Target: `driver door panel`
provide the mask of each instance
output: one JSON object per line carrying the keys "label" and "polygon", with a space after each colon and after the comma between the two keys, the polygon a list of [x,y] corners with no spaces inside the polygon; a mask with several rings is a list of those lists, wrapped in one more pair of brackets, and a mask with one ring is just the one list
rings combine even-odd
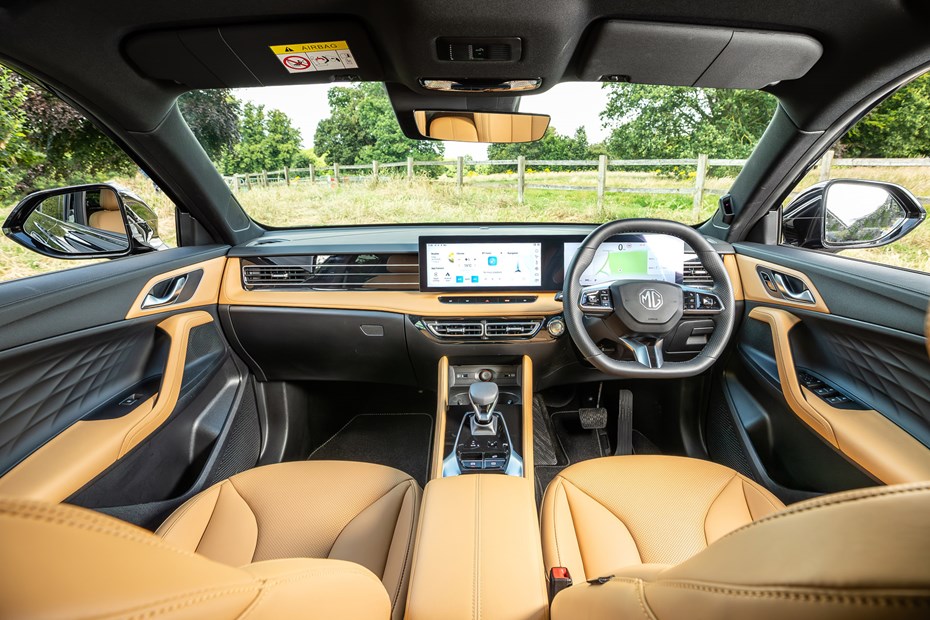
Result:
{"label": "driver door panel", "polygon": [[[733,353],[723,376],[722,394],[735,427],[729,433],[761,477],[788,491],[829,492],[879,483],[889,484],[930,478],[930,367],[923,332],[925,311],[930,297],[930,276],[795,248],[745,244],[735,244],[746,302]],[[788,274],[812,293],[813,302],[800,302],[767,285],[762,273]],[[708,444],[723,452],[713,433],[727,433],[724,422],[708,422]]]}

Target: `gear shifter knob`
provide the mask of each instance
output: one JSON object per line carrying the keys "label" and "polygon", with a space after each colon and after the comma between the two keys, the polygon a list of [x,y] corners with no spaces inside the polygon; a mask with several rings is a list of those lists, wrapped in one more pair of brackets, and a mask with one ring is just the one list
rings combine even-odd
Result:
{"label": "gear shifter knob", "polygon": [[469,388],[469,399],[475,411],[476,423],[484,425],[490,423],[493,410],[497,402],[499,394],[499,389],[496,383],[490,382],[475,382]]}

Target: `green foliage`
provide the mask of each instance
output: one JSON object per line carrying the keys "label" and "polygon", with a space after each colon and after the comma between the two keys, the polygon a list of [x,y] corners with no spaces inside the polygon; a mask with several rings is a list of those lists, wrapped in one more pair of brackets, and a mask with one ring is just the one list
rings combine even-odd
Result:
{"label": "green foliage", "polygon": [[301,168],[308,168],[311,164],[319,168],[326,165],[326,161],[324,156],[318,156],[313,149],[302,149],[298,154],[294,162],[294,167]]}
{"label": "green foliage", "polygon": [[347,87],[337,87],[330,89],[327,96],[331,115],[318,124],[314,139],[315,152],[326,153],[328,162],[343,164],[366,164],[374,161],[389,162],[404,161],[408,156],[420,161],[439,160],[444,152],[444,145],[440,142],[407,139],[401,130],[383,85],[376,83],[363,83]]}
{"label": "green foliage", "polygon": [[177,102],[182,115],[200,144],[214,162],[220,161],[225,154],[233,149],[240,140],[239,127],[239,120],[241,113],[241,103],[234,97],[229,89],[191,91],[182,95]]}
{"label": "green foliage", "polygon": [[848,132],[837,147],[837,154],[846,157],[891,158],[908,157],[930,157],[930,74],[924,74],[899,90],[870,112]]}
{"label": "green foliage", "polygon": [[631,84],[604,84],[609,91],[607,106],[600,116],[606,127],[612,129],[607,145],[610,156],[619,159],[695,158],[700,152],[716,158],[743,158],[750,154],[773,116],[776,106],[775,98],[760,91],[709,89]]}
{"label": "green foliage", "polygon": [[301,136],[299,130],[292,125],[289,117],[281,111],[273,109],[266,113],[264,106],[246,103],[243,108],[243,114],[239,124],[240,141],[224,157],[222,164],[225,173],[231,174],[278,170],[286,166],[293,167],[301,158]]}
{"label": "green foliage", "polygon": [[[512,160],[521,155],[530,160],[586,160],[598,157],[592,154],[592,146],[589,145],[585,129],[581,127],[577,128],[574,136],[567,136],[559,134],[555,128],[550,126],[541,139],[534,142],[493,144],[488,146],[488,158],[492,160]],[[492,172],[512,170],[513,166],[490,166]],[[563,169],[557,166],[549,168],[554,171]]]}
{"label": "green foliage", "polygon": [[26,116],[23,106],[28,95],[29,86],[23,84],[10,72],[0,66],[0,159],[3,163],[0,167],[0,202],[6,201],[16,193],[17,185],[33,166],[42,161],[42,155],[30,143],[27,137]]}

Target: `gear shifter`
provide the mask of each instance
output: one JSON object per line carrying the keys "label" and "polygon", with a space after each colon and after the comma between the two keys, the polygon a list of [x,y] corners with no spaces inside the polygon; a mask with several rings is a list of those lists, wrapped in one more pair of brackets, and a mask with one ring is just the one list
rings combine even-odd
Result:
{"label": "gear shifter", "polygon": [[469,388],[469,399],[475,411],[475,421],[478,425],[485,426],[491,423],[493,411],[497,403],[499,394],[499,389],[496,383],[490,382],[475,382]]}

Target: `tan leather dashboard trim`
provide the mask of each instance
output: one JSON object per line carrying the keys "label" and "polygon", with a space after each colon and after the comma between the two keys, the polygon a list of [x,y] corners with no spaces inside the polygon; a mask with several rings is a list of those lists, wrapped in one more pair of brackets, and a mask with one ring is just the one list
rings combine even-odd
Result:
{"label": "tan leather dashboard trim", "polygon": [[446,421],[448,406],[449,380],[449,368],[448,357],[442,356],[438,363],[437,392],[437,405],[431,473],[430,478],[435,479],[442,478],[442,468],[444,447],[445,443]]}
{"label": "tan leather dashboard trim", "polygon": [[911,482],[930,479],[930,450],[876,410],[849,410],[832,407],[800,384],[791,351],[789,336],[791,329],[801,321],[788,311],[769,307],[755,307],[749,314],[749,318],[767,323],[771,328],[780,382],[786,402],[795,414],[839,451],[878,479],[888,484]]}
{"label": "tan leather dashboard trim", "polygon": [[[216,304],[218,299],[225,265],[227,260],[224,256],[213,259],[164,273],[150,279],[142,289],[127,313],[126,319],[130,319],[167,312],[174,312],[178,310]],[[141,306],[149,291],[157,284],[167,279],[193,272],[203,269],[203,274],[192,297],[186,301],[161,307],[143,310]]]}
{"label": "tan leather dashboard trim", "polygon": [[742,284],[742,280],[737,260],[735,254],[727,254],[722,256],[723,262],[730,279],[735,301],[740,301],[744,300],[744,293]]}
{"label": "tan leather dashboard trim", "polygon": [[[555,292],[538,293],[538,299],[532,303],[512,303],[503,308],[499,305],[471,306],[441,303],[438,297],[450,294],[426,293],[415,291],[246,291],[242,286],[239,258],[230,258],[227,262],[219,303],[229,305],[237,305],[306,308],[331,308],[391,312],[433,317],[452,316],[456,317],[496,315],[503,312],[507,316],[538,316],[560,313],[563,308],[561,302],[554,300]],[[516,293],[503,291],[494,295],[528,295],[528,293]]]}
{"label": "tan leather dashboard trim", "polygon": [[522,453],[524,464],[524,478],[528,479],[535,490],[535,478],[533,446],[533,366],[532,359],[528,356],[524,355],[522,359],[522,378],[521,382],[522,392],[521,397],[522,401],[523,423],[522,427],[523,439]]}
{"label": "tan leather dashboard trim", "polygon": [[[810,311],[825,313],[831,313],[824,300],[822,296],[813,284],[808,276],[801,272],[772,263],[764,261],[741,254],[737,254],[735,259],[738,266],[744,296],[747,301],[752,301],[800,308]],[[797,302],[787,299],[773,296],[765,288],[756,270],[760,266],[800,279],[812,293],[816,302],[812,304]]]}
{"label": "tan leather dashboard trim", "polygon": [[159,392],[127,414],[118,418],[76,422],[30,455],[0,479],[0,495],[14,496],[56,502],[64,500],[118,460],[165,422],[176,406],[182,381],[189,334],[192,328],[214,321],[212,316],[203,310],[171,316],[157,325],[171,337],[170,346]]}

